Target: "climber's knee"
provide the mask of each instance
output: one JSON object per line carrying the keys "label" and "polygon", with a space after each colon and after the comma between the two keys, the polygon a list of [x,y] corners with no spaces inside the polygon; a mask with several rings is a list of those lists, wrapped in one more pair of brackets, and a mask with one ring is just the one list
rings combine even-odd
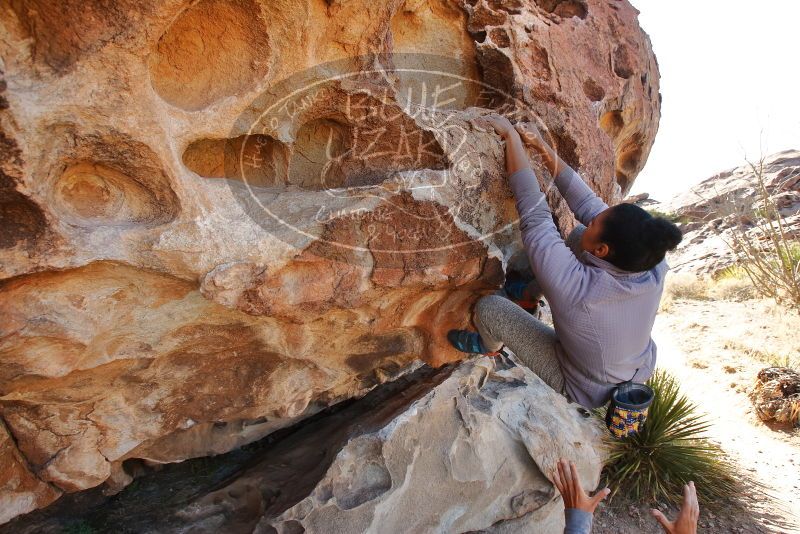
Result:
{"label": "climber's knee", "polygon": [[486,295],[478,299],[475,305],[474,312],[481,320],[488,318],[496,314],[498,303],[506,299],[501,296],[493,294]]}

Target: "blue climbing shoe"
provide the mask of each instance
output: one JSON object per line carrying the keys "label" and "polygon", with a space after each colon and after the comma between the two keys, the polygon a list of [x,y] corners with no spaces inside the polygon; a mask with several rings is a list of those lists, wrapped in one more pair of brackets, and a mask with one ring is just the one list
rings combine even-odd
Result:
{"label": "blue climbing shoe", "polygon": [[496,355],[500,353],[496,351],[492,352],[486,350],[481,341],[481,337],[478,333],[465,330],[459,330],[455,329],[448,332],[447,337],[450,343],[458,350],[462,352],[489,355]]}

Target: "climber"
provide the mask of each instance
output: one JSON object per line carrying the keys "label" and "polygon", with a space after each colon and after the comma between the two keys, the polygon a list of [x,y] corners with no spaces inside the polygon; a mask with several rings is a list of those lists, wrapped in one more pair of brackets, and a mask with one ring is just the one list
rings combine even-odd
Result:
{"label": "climber", "polygon": [[[635,204],[621,203],[609,208],[543,139],[538,129],[530,123],[513,125],[504,116],[493,114],[472,120],[474,125],[492,129],[504,140],[506,148],[506,168],[520,218],[520,233],[533,275],[526,286],[507,278],[505,294],[518,302],[540,291],[549,302],[555,329],[550,328],[514,302],[498,294],[482,296],[476,303],[472,319],[478,331],[452,330],[446,335],[453,346],[467,353],[495,354],[505,345],[525,364],[556,391],[589,408],[602,406],[608,401],[614,387],[627,380],[644,381],[653,373],[656,360],[656,349],[651,333],[668,266],[664,258],[666,251],[674,249],[681,240],[681,232],[674,224],[660,217],[653,217]],[[535,149],[552,175],[556,186],[579,222],[565,242],[561,237],[523,146],[523,142]]]}

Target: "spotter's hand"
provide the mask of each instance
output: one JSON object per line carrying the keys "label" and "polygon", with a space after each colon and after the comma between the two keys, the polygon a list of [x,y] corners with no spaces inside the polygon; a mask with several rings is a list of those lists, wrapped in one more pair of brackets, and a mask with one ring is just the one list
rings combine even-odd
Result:
{"label": "spotter's hand", "polygon": [[666,534],[696,534],[699,515],[699,506],[695,486],[693,482],[689,482],[684,488],[684,497],[681,509],[675,521],[670,521],[663,513],[656,509],[652,509],[651,513],[661,525]]}
{"label": "spotter's hand", "polygon": [[574,463],[565,459],[560,459],[557,464],[557,469],[552,475],[552,479],[554,484],[561,494],[563,499],[565,508],[572,508],[584,511],[593,514],[598,504],[610,494],[610,488],[604,488],[599,491],[593,496],[589,496],[582,488],[576,466]]}

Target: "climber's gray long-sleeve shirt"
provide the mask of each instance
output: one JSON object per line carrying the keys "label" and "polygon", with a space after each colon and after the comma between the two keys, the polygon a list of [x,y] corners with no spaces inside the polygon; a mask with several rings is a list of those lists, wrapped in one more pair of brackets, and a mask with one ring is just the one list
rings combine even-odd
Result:
{"label": "climber's gray long-sleeve shirt", "polygon": [[593,514],[585,511],[572,508],[565,508],[565,525],[564,534],[590,534],[592,530],[593,518]]}
{"label": "climber's gray long-sleeve shirt", "polygon": [[[589,408],[597,407],[607,403],[614,385],[627,380],[645,381],[653,372],[656,360],[656,347],[650,336],[662,292],[665,274],[669,267],[664,260],[649,271],[632,273],[620,269],[584,250],[578,259],[567,247],[553,221],[550,210],[533,171],[528,167],[513,173],[509,178],[520,217],[520,231],[533,273],[550,305],[558,341],[556,349],[565,379],[566,391],[573,400]],[[566,167],[555,179],[555,184],[580,223],[588,225],[593,218],[608,207],[572,168]]]}

